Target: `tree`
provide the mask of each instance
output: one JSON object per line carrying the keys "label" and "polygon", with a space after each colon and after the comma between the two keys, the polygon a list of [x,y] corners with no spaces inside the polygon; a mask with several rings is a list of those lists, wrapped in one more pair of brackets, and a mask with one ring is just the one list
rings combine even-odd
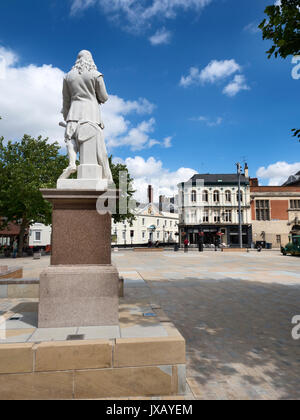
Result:
{"label": "tree", "polygon": [[269,6],[265,9],[265,13],[268,17],[263,20],[259,26],[263,33],[263,39],[273,40],[273,45],[267,52],[269,59],[274,53],[275,59],[279,55],[284,59],[291,55],[295,55],[300,54],[300,0],[281,0],[281,4]]}
{"label": "tree", "polygon": [[[61,150],[58,143],[49,144],[47,139],[40,137],[36,139],[25,134],[22,140],[18,142],[8,141],[6,145],[3,137],[0,137],[0,214],[2,218],[0,221],[0,229],[5,227],[8,223],[12,222],[20,225],[19,246],[18,255],[21,256],[26,232],[31,224],[38,222],[46,225],[50,225],[52,220],[52,208],[51,204],[43,199],[40,189],[45,188],[56,188],[57,179],[68,165],[68,161],[67,157],[60,154]],[[119,188],[119,171],[127,171],[127,184],[128,186],[126,195],[128,203],[134,193],[131,186],[133,180],[128,172],[126,165],[120,164],[113,164],[111,156],[110,164],[115,184],[117,189]],[[113,216],[115,222],[123,222],[127,219],[131,224],[135,217],[129,210],[126,214],[117,214]]]}
{"label": "tree", "polygon": [[[268,17],[263,20],[259,26],[263,34],[263,39],[273,40],[273,44],[267,52],[269,59],[274,55],[276,59],[278,55],[285,59],[290,55],[296,55],[300,54],[300,0],[281,0],[280,4],[269,6],[265,9],[265,12]],[[298,137],[300,142],[300,129],[293,129],[292,131],[294,137]]]}
{"label": "tree", "polygon": [[2,218],[1,225],[2,228],[10,222],[14,222],[20,225],[19,245],[18,255],[21,256],[24,243],[24,238],[26,231],[32,223],[39,222],[47,225],[51,224],[52,209],[50,204],[44,200],[40,191],[41,188],[55,188],[57,179],[67,165],[67,158],[59,153],[60,147],[58,143],[49,144],[47,139],[42,139],[42,136],[35,139],[25,134],[21,141],[4,143],[4,138],[0,136],[0,214]]}

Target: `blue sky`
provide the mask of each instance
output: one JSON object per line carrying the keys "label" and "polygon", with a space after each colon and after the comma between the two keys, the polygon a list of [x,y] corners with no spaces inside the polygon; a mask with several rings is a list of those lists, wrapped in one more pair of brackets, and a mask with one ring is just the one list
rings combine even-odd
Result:
{"label": "blue sky", "polygon": [[2,132],[6,138],[17,138],[25,132],[34,135],[41,133],[63,144],[63,133],[57,124],[59,120],[61,79],[74,63],[77,53],[82,49],[90,49],[100,71],[104,74],[111,101],[105,106],[103,113],[109,150],[114,156],[126,162],[137,181],[137,187],[143,189],[152,177],[155,186],[165,193],[169,193],[169,187],[191,175],[193,171],[227,173],[235,170],[235,161],[248,160],[251,176],[260,175],[262,184],[279,183],[292,173],[300,170],[299,143],[290,136],[290,129],[300,126],[299,92],[300,80],[293,79],[291,58],[268,60],[265,53],[270,44],[263,40],[260,32],[255,29],[264,16],[263,10],[273,0],[122,0],[26,0],[1,1],[0,54],[0,109]]}

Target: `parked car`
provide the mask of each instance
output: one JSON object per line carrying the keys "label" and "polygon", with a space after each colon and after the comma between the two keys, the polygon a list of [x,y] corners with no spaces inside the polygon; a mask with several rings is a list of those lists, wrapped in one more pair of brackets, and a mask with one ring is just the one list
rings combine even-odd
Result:
{"label": "parked car", "polygon": [[281,247],[281,251],[283,255],[287,255],[289,254],[294,256],[299,255],[300,255],[300,235],[294,235],[290,238],[290,242],[284,247]]}

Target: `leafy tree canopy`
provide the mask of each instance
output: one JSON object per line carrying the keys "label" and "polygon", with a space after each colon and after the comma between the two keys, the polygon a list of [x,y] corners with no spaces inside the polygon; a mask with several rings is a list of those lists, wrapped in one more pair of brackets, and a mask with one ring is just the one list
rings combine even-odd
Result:
{"label": "leafy tree canopy", "polygon": [[280,55],[284,60],[287,56],[300,54],[300,0],[281,0],[281,4],[269,6],[265,9],[265,13],[268,17],[263,20],[259,26],[263,33],[263,39],[272,40],[274,45],[267,51],[268,58],[270,59],[274,53],[275,59]]}
{"label": "leafy tree canopy", "polygon": [[57,179],[67,165],[67,161],[66,157],[59,154],[60,147],[57,143],[49,144],[46,139],[39,137],[36,139],[24,134],[23,140],[16,142],[8,141],[6,145],[3,137],[0,137],[0,215],[5,218],[1,221],[2,226],[10,222],[15,222],[20,224],[20,233],[19,250],[20,254],[23,246],[24,235],[27,229],[32,223],[39,222],[49,225],[51,222],[51,205],[43,199],[40,188],[55,188]]}
{"label": "leafy tree canopy", "polygon": [[[15,142],[9,141],[6,143],[3,137],[0,137],[0,216],[0,229],[4,227],[10,222],[14,222],[20,225],[19,255],[21,255],[24,242],[24,235],[31,224],[38,222],[47,225],[51,224],[52,214],[52,209],[51,204],[43,199],[40,189],[45,188],[56,188],[57,179],[68,165],[68,161],[67,157],[60,154],[60,147],[58,143],[48,143],[48,139],[43,139],[41,136],[36,139],[28,135],[24,135],[23,140]],[[128,203],[134,193],[131,186],[133,180],[128,172],[126,165],[120,164],[113,164],[111,156],[110,164],[115,184],[117,189],[119,188],[119,171],[126,172],[127,176],[128,191],[123,193],[126,197]],[[135,218],[133,214],[128,209],[127,214],[118,214],[112,216],[116,222],[124,222],[128,220],[130,224]]]}

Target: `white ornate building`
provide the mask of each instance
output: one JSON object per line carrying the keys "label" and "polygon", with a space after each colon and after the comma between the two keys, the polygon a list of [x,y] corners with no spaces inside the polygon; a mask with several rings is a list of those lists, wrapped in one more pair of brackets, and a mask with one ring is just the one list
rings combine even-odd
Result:
{"label": "white ornate building", "polygon": [[[181,242],[187,237],[190,243],[196,246],[199,242],[201,235],[205,244],[225,243],[230,246],[238,246],[239,242],[239,221],[238,178],[237,174],[199,174],[193,176],[188,182],[179,184],[179,201],[178,205],[179,211],[179,225]],[[250,185],[248,172],[248,168],[246,165],[245,172],[241,177],[241,199],[243,242],[245,246],[251,246],[252,238],[250,196]]]}
{"label": "white ornate building", "polygon": [[131,227],[128,222],[124,223],[112,223],[112,244],[120,246],[132,246],[130,245],[139,246],[146,245],[151,240],[154,244],[157,240],[162,244],[173,244],[178,241],[178,214],[162,211],[160,211],[156,205],[150,202],[149,204],[141,206],[135,209],[134,213],[136,217],[136,219]]}

